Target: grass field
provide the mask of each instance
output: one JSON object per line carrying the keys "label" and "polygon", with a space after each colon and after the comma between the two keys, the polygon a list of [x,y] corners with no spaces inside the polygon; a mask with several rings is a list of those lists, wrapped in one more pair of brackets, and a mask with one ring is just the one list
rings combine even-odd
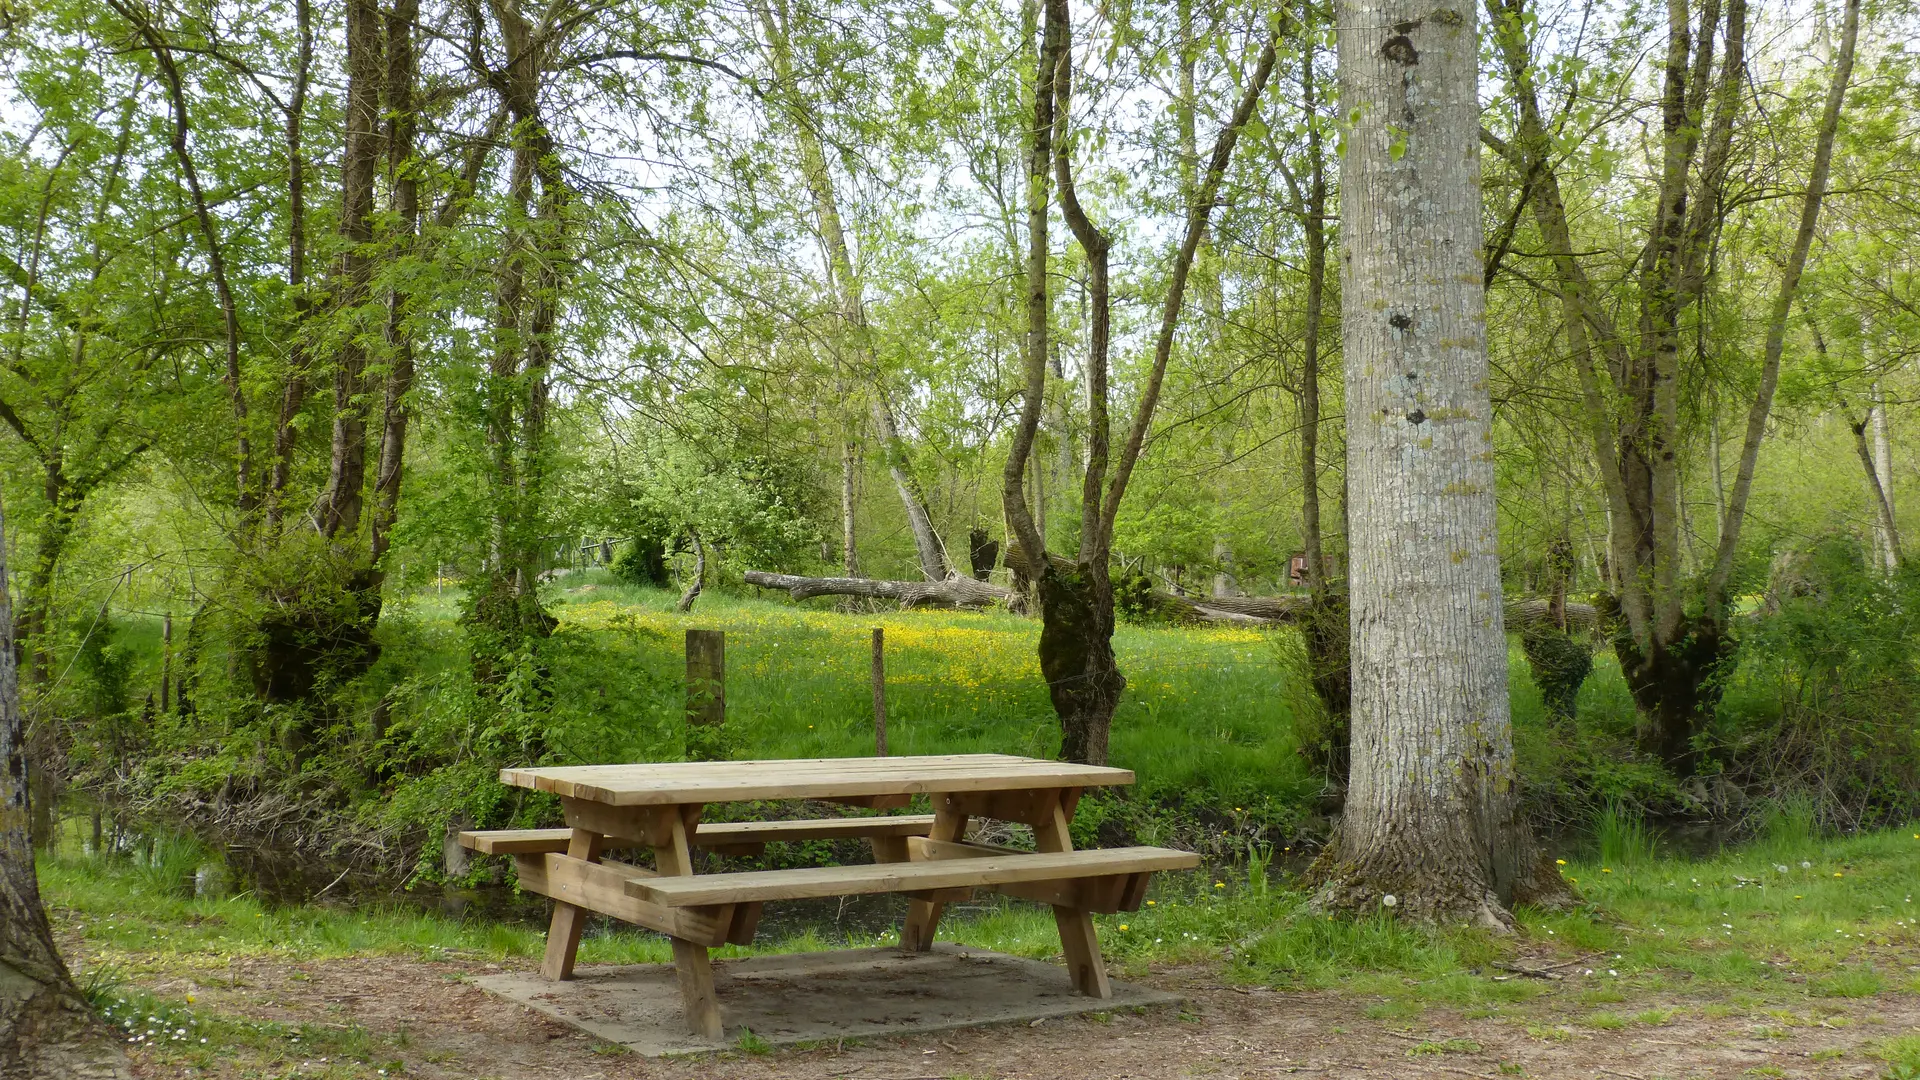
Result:
{"label": "grass field", "polygon": [[[857,756],[873,752],[870,633],[875,626],[885,630],[890,750],[895,754],[994,752],[1052,757],[1058,750],[1058,727],[1035,656],[1038,622],[1003,612],[924,611],[853,614],[771,598],[708,593],[691,614],[674,613],[672,593],[623,585],[603,571],[568,576],[549,596],[559,622],[555,669],[561,707],[582,718],[551,748],[569,761],[627,760],[672,753],[677,742],[684,630],[703,627],[726,632],[728,741],[733,757]],[[1172,627],[1121,625],[1113,643],[1128,686],[1113,724],[1111,762],[1136,771],[1135,799],[1287,830],[1299,825],[1326,784],[1300,749],[1316,735],[1315,703],[1303,677],[1298,634],[1288,627]],[[1547,776],[1580,747],[1548,731],[1524,660],[1515,649],[1512,670],[1514,715],[1523,761]],[[425,592],[395,605],[395,614],[439,657],[423,667],[456,663],[455,599]],[[1611,657],[1602,656],[1582,695],[1583,722],[1599,730],[1631,725],[1631,704]]]}
{"label": "grass field", "polygon": [[[603,570],[566,575],[544,594],[559,626],[539,659],[551,689],[544,705],[514,728],[468,682],[457,589],[394,597],[382,618],[383,658],[361,704],[346,704],[336,742],[354,750],[303,767],[329,766],[361,816],[382,827],[434,831],[456,812],[489,824],[504,823],[486,780],[500,764],[674,760],[684,754],[684,631],[692,627],[725,631],[727,656],[725,754],[739,758],[827,757],[872,754],[871,631],[885,630],[890,752],[897,754],[985,751],[1052,757],[1060,735],[1036,657],[1038,621],[1000,611],[841,612],[824,603],[710,590],[690,615],[674,612],[675,593],[625,585]],[[1138,774],[1122,810],[1134,822],[1172,821],[1184,835],[1203,828],[1283,838],[1318,832],[1316,803],[1327,785],[1306,749],[1322,733],[1297,632],[1288,627],[1120,625],[1113,642],[1127,686],[1112,726],[1111,761]],[[1573,730],[1547,724],[1523,656],[1513,649],[1510,676],[1517,752],[1529,786],[1562,826],[1611,796],[1648,804],[1672,800],[1670,778],[1620,752],[1632,732],[1632,704],[1611,654],[1597,655]],[[157,728],[149,772],[162,784],[210,796],[238,773],[270,783],[292,764],[267,765],[278,752],[271,717],[235,720],[224,716]],[[133,686],[157,683],[160,651],[157,621],[129,614],[117,621],[116,639],[139,657]],[[383,692],[394,702],[385,756],[397,762],[386,781],[370,783],[364,773],[365,719]]]}

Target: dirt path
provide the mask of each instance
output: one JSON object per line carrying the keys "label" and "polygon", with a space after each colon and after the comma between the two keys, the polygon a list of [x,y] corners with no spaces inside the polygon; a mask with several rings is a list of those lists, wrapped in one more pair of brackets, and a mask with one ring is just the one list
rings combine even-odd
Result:
{"label": "dirt path", "polygon": [[[1190,995],[1189,1007],[960,1032],[763,1055],[739,1053],[686,1061],[648,1061],[615,1049],[467,984],[466,977],[498,966],[379,958],[300,962],[239,958],[225,966],[138,980],[142,988],[176,1000],[193,993],[199,1006],[231,1018],[298,1024],[353,1034],[357,1064],[319,1060],[279,1037],[192,1060],[164,1051],[137,1051],[143,1077],[363,1076],[375,1073],[370,1061],[401,1065],[406,1076],[511,1080],[621,1078],[763,1078],[879,1080],[1110,1080],[1171,1077],[1260,1078],[1292,1075],[1341,1078],[1525,1077],[1579,1080],[1733,1077],[1872,1078],[1886,1068],[1870,1051],[1882,1039],[1920,1032],[1920,996],[1894,993],[1854,1000],[1641,996],[1597,1007],[1582,980],[1570,980],[1527,1002],[1474,1018],[1442,1007],[1409,1019],[1369,1019],[1372,1000],[1334,993],[1290,993],[1221,987],[1211,971],[1188,969],[1157,972],[1144,981]],[[1631,1019],[1651,1010],[1673,1010],[1663,1023]]]}

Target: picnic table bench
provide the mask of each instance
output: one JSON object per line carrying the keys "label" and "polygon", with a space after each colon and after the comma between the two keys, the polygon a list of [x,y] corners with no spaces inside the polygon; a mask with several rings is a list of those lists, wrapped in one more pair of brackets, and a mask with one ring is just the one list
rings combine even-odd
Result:
{"label": "picnic table bench", "polygon": [[[1052,905],[1074,988],[1097,999],[1113,996],[1090,916],[1139,909],[1153,871],[1197,868],[1195,854],[1157,847],[1074,850],[1068,827],[1084,788],[1132,783],[1128,770],[992,754],[941,756],[602,765],[502,770],[501,781],[559,795],[567,827],[462,832],[460,843],[479,852],[515,857],[521,888],[555,899],[542,970],[548,979],[570,979],[586,912],[598,912],[668,935],[689,1028],[714,1040],[723,1033],[708,948],[751,943],[765,902],[896,892],[911,898],[901,947],[918,952],[930,948],[944,904],[965,900],[981,889]],[[769,842],[864,838],[872,848],[874,864],[695,875],[691,851],[702,848],[726,854],[759,854]],[[903,808],[918,794],[930,795],[934,813],[750,822],[700,822],[707,803],[811,799],[875,809]],[[1030,852],[966,840],[967,824],[977,818],[1029,824],[1039,850]],[[606,860],[607,851],[652,849],[653,868]]]}

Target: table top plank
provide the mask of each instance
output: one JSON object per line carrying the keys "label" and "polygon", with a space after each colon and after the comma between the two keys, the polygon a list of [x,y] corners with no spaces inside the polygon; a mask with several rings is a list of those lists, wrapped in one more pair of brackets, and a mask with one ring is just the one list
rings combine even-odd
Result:
{"label": "table top plank", "polygon": [[735,801],[1126,785],[1135,779],[1129,770],[995,754],[937,755],[933,756],[619,764],[503,769],[499,777],[503,783],[616,806],[659,805]]}

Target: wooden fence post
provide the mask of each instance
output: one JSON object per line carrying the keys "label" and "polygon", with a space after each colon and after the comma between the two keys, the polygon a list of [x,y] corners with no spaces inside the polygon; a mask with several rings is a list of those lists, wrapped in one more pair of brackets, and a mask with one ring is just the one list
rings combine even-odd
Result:
{"label": "wooden fence post", "polygon": [[715,630],[687,629],[686,634],[686,713],[689,755],[701,759],[711,758],[717,749],[717,737],[725,718],[724,672],[724,632]]}
{"label": "wooden fence post", "polygon": [[872,688],[877,756],[888,756],[887,721],[885,692],[884,643],[884,629],[876,626],[872,631]]}

